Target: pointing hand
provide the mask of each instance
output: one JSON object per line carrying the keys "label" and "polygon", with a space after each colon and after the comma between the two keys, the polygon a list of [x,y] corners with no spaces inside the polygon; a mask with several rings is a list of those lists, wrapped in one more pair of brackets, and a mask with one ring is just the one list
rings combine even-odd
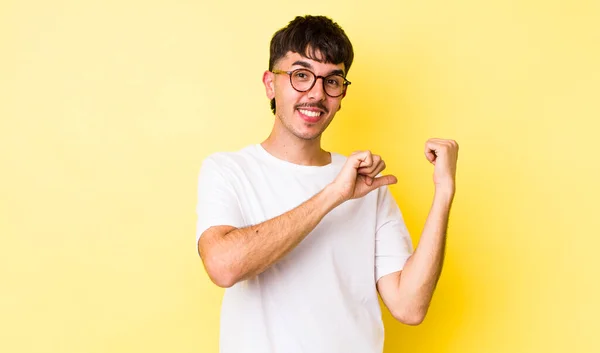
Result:
{"label": "pointing hand", "polygon": [[362,197],[374,190],[385,185],[394,184],[397,182],[396,176],[390,175],[375,177],[387,167],[379,155],[371,154],[371,151],[357,151],[350,155],[347,160],[342,169],[332,184],[339,194],[343,202],[348,200]]}

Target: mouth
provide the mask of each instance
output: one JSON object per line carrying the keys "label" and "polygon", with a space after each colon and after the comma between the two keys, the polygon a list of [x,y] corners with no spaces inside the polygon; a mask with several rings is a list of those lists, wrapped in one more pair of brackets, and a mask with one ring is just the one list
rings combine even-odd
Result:
{"label": "mouth", "polygon": [[296,110],[300,113],[300,117],[304,120],[310,123],[315,123],[320,120],[321,116],[324,115],[324,112],[319,110],[300,108]]}

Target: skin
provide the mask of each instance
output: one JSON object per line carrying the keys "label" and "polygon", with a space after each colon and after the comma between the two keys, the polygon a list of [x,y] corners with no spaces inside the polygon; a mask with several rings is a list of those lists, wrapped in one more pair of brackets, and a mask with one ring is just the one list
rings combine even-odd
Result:
{"label": "skin", "polygon": [[[318,224],[326,214],[348,200],[361,197],[382,186],[397,183],[397,178],[392,175],[376,176],[385,170],[386,164],[380,156],[369,151],[358,151],[350,155],[338,176],[320,192],[297,207],[279,216],[259,224],[244,228],[236,228],[224,225],[212,227],[203,233],[198,244],[198,250],[211,280],[220,287],[230,287],[236,283],[259,275],[297,246]],[[422,322],[425,317],[442,270],[448,217],[455,192],[455,179],[459,145],[453,140],[431,138],[425,144],[425,157],[434,166],[433,179],[435,192],[431,208],[417,247],[402,270],[382,277],[376,284],[383,301],[395,318],[405,324],[416,325]],[[321,136],[341,107],[342,97],[333,98],[325,95],[320,78],[309,92],[298,92],[291,87],[289,76],[266,71],[262,77],[268,99],[275,98],[277,103],[276,118],[270,136],[261,144],[267,151],[276,157],[296,164],[321,166],[331,163],[331,154],[321,149]],[[344,65],[321,62],[309,59],[297,53],[288,52],[286,56],[277,62],[275,69],[288,71],[296,68],[307,67],[317,75],[325,76],[336,71],[344,72]],[[308,121],[303,118],[302,109],[322,112],[317,121]]]}
{"label": "skin", "polygon": [[[304,92],[298,92],[291,86],[288,75],[277,74],[267,71],[263,75],[263,81],[268,99],[275,98],[277,103],[276,117],[271,134],[262,144],[265,149],[277,157],[300,165],[324,165],[331,162],[330,154],[321,149],[321,135],[329,125],[337,112],[341,109],[341,102],[344,96],[335,98],[327,96],[323,89],[322,78],[318,80],[310,91]],[[275,64],[275,68],[286,71],[301,68],[307,68],[311,70],[317,75],[325,76],[335,72],[344,72],[344,65],[324,64],[307,58],[297,53],[289,53]],[[307,110],[323,112],[318,122],[311,123],[304,120],[298,106],[301,106]]]}

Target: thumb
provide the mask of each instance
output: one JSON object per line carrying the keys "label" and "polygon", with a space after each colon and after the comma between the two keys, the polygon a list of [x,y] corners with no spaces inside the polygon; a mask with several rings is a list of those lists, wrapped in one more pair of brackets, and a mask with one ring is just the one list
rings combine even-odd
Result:
{"label": "thumb", "polygon": [[357,152],[353,153],[350,157],[349,156],[346,162],[342,168],[342,172],[345,173],[351,173],[355,175],[357,174],[357,170],[365,161],[368,157],[368,152],[364,152],[360,151],[362,152]]}
{"label": "thumb", "polygon": [[427,150],[426,149],[425,155],[426,157],[429,162],[435,165],[436,160],[437,158],[437,154],[436,156],[435,150],[431,149]]}
{"label": "thumb", "polygon": [[397,179],[394,175],[387,175],[379,177],[378,177],[374,179],[371,188],[373,190],[380,187],[387,185],[394,184],[396,184],[398,180]]}

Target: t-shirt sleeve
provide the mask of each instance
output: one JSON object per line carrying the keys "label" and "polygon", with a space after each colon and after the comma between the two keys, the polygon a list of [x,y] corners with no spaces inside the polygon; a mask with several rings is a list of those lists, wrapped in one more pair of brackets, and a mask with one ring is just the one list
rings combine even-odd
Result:
{"label": "t-shirt sleeve", "polygon": [[240,210],[237,196],[230,182],[221,171],[216,161],[213,158],[209,157],[204,160],[200,169],[198,180],[197,199],[197,204],[196,211],[197,215],[196,234],[196,243],[199,240],[203,232],[212,226],[223,225],[229,225],[239,228],[243,226],[243,218]]}
{"label": "t-shirt sleeve", "polygon": [[411,238],[404,221],[400,210],[397,204],[386,185],[378,190],[377,222],[377,226],[375,238],[375,277],[377,282],[382,277],[388,274],[402,270],[406,262],[413,252],[413,247]]}

